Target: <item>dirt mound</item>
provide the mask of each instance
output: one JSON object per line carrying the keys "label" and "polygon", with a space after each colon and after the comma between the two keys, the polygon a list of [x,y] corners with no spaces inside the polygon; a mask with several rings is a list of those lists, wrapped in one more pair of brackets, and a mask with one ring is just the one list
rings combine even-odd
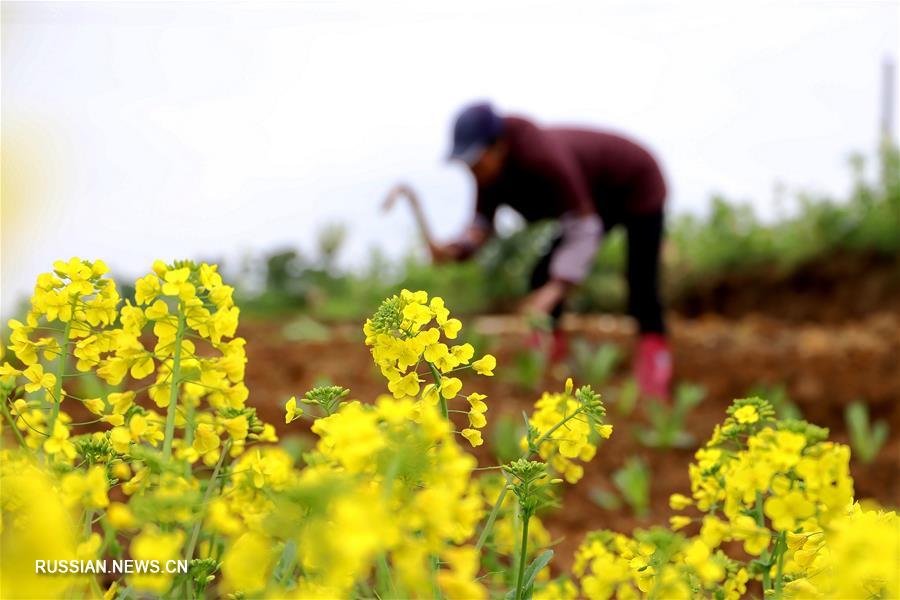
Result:
{"label": "dirt mound", "polygon": [[731,319],[756,314],[793,322],[812,321],[824,323],[837,323],[851,319],[858,319],[872,313],[883,311],[900,311],[900,256],[843,253],[817,259],[788,272],[769,265],[720,276],[695,286],[688,292],[673,301],[672,308],[684,317],[697,317],[714,313]]}

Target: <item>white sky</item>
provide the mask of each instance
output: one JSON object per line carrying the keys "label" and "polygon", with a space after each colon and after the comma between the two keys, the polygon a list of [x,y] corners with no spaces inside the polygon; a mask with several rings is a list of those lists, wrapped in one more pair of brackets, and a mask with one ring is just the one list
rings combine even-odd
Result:
{"label": "white sky", "polygon": [[395,180],[408,180],[420,191],[438,234],[447,237],[464,224],[472,208],[472,184],[463,169],[443,162],[451,117],[461,103],[489,97],[503,110],[526,113],[545,123],[581,123],[626,131],[654,148],[669,175],[673,211],[703,211],[712,192],[753,201],[765,216],[774,214],[773,186],[843,194],[848,186],[847,153],[876,147],[882,60],[898,56],[899,2],[720,2],[382,2],[61,4],[2,2],[2,124],[3,128],[2,312],[58,257],[103,258],[118,272],[137,276],[156,258],[227,257],[288,245],[311,249],[319,227],[340,220],[351,228],[344,263],[360,264],[374,244],[396,257],[415,242],[412,220],[404,209],[385,217],[379,210],[381,197]]}

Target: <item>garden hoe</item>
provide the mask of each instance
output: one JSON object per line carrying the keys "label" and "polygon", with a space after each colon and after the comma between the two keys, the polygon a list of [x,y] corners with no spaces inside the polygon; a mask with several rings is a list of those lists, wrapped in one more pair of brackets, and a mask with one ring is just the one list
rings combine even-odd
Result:
{"label": "garden hoe", "polygon": [[382,207],[384,211],[390,211],[400,197],[406,197],[412,209],[417,226],[424,241],[429,249],[434,248],[434,239],[432,235],[417,195],[407,184],[398,184],[390,190],[383,203]]}

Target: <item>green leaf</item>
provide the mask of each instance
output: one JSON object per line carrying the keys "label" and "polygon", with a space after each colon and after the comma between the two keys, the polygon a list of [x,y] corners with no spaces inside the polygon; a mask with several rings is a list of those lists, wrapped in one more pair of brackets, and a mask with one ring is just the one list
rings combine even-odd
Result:
{"label": "green leaf", "polygon": [[871,434],[872,448],[872,455],[871,457],[872,461],[876,457],[886,441],[889,433],[889,428],[886,422],[882,420],[879,420],[874,423]]}
{"label": "green leaf", "polygon": [[538,573],[548,564],[554,555],[554,551],[552,549],[548,549],[536,557],[526,569],[524,587],[527,590],[526,597],[530,598],[532,589]]}

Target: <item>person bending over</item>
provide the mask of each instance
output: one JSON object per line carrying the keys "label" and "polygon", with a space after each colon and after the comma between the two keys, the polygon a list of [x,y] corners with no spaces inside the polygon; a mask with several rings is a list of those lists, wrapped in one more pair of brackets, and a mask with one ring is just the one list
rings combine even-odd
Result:
{"label": "person bending over", "polygon": [[664,229],[665,181],[656,160],[645,148],[618,134],[588,129],[541,127],[523,117],[499,115],[488,102],[464,107],[455,120],[450,158],[466,164],[478,184],[474,220],[454,242],[429,245],[435,262],[467,260],[494,234],[494,217],[501,204],[514,209],[529,223],[553,219],[560,223],[559,234],[532,272],[530,292],[522,307],[526,312],[547,314],[554,320],[554,346],[558,354],[565,341],[557,326],[565,298],[587,275],[604,234],[614,227],[624,227],[627,237],[628,312],[637,320],[640,334],[634,370],[642,394],[668,399],[671,384],[672,364],[658,285],[661,243]]}

